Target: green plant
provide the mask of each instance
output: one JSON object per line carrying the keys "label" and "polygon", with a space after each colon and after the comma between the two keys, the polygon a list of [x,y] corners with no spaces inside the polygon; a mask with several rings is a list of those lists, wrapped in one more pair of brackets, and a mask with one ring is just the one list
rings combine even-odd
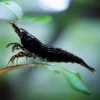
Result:
{"label": "green plant", "polygon": [[[65,78],[70,84],[73,88],[86,94],[90,94],[89,91],[86,86],[85,86],[79,73],[77,72],[65,69],[59,66],[56,66],[56,64],[54,65],[51,64],[53,63],[41,62],[34,62],[30,64],[24,64],[12,66],[10,66],[6,68],[0,70],[0,75],[2,75],[7,72],[13,70],[20,68],[36,67],[45,67],[54,72],[57,74],[62,73],[65,77]],[[22,12],[21,8],[19,6],[18,7],[16,3],[12,2],[2,2],[1,4],[0,2],[0,7],[4,8],[2,9],[6,11],[6,13],[4,13],[1,9],[0,12],[1,12],[3,16],[0,17],[1,20],[6,21],[9,23],[13,23],[17,22],[21,17],[23,18],[22,19],[26,20],[24,19],[33,19],[41,21],[41,20],[43,21],[47,21],[52,20],[52,17],[50,16],[38,16],[40,17],[34,16],[35,17],[31,16],[24,16],[22,17]],[[15,4],[15,7],[13,11],[11,9],[13,4],[14,6]],[[8,16],[6,18],[6,15],[10,15]]]}

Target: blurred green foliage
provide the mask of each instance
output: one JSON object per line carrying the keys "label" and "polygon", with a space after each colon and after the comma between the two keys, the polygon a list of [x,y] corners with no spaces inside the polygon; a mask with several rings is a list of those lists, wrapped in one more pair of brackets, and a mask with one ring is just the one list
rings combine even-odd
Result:
{"label": "blurred green foliage", "polygon": [[31,20],[35,21],[33,20],[37,21],[42,22],[40,21],[46,22],[44,21],[48,22],[52,21],[52,16],[46,15],[34,15],[36,16],[32,15],[34,16],[23,16],[22,20],[24,20],[33,21]]}
{"label": "blurred green foliage", "polygon": [[[23,20],[20,21],[16,24],[20,27],[24,28],[44,43],[47,44],[54,45],[57,47],[59,47],[71,52],[83,58],[88,64],[92,66],[97,70],[96,74],[91,73],[86,69],[80,66],[81,65],[71,64],[61,64],[60,63],[61,67],[66,66],[70,69],[80,72],[85,83],[89,89],[91,93],[91,96],[87,96],[71,89],[64,79],[60,73],[56,75],[53,73],[44,68],[35,68],[31,69],[29,68],[12,71],[0,77],[0,98],[2,98],[2,100],[36,100],[68,100],[95,100],[100,100],[100,92],[99,88],[100,82],[99,80],[100,74],[99,68],[100,64],[100,58],[99,54],[100,46],[99,47],[100,41],[100,33],[99,35],[100,29],[100,17],[99,13],[100,9],[99,0],[72,0],[69,9],[66,10],[62,12],[54,13],[40,13],[32,10],[32,11],[28,10],[29,5],[25,7],[27,10],[24,10],[23,4],[24,6],[27,1],[20,0],[16,0],[17,3],[21,5],[23,9],[25,13]],[[1,56],[0,63],[0,68],[4,68],[12,55],[13,55],[17,52],[13,53],[11,52],[11,48],[7,49],[6,50],[6,45],[11,42],[20,42],[19,38],[18,37],[13,30],[10,25],[6,23],[0,22],[0,58]],[[19,59],[19,63],[26,63],[25,59],[23,58],[24,59]],[[28,4],[32,2],[30,1],[29,0]],[[28,17],[31,20],[27,20]],[[30,58],[29,61],[31,60]]]}

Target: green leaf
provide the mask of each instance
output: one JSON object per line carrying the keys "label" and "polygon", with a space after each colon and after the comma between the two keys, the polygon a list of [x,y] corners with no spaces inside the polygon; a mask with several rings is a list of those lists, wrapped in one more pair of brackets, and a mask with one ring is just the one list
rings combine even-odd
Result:
{"label": "green leaf", "polygon": [[29,16],[30,15],[26,16],[23,16],[22,20],[31,20],[35,21],[33,20],[38,21],[48,22],[52,21],[52,17],[49,15],[35,15],[31,16],[33,15]]}
{"label": "green leaf", "polygon": [[19,68],[23,68],[36,67],[45,67],[52,71],[53,71],[58,74],[61,73],[62,73],[73,88],[88,95],[90,94],[89,91],[86,86],[85,86],[79,73],[74,71],[65,69],[59,66],[60,67],[57,67],[51,64],[52,63],[40,62],[34,62],[31,64],[24,64],[11,66],[1,69],[0,70],[0,75],[2,75],[8,72],[9,71],[14,70]]}
{"label": "green leaf", "polygon": [[60,67],[52,66],[47,66],[48,69],[57,73],[62,73],[70,84],[74,89],[84,93],[88,95],[90,94],[88,89],[83,82],[81,77],[79,73],[74,71],[65,69]]}
{"label": "green leaf", "polygon": [[90,94],[88,89],[83,82],[81,77],[79,73],[74,71],[68,70],[63,70],[64,75],[65,77],[73,88],[84,93],[88,95]]}

